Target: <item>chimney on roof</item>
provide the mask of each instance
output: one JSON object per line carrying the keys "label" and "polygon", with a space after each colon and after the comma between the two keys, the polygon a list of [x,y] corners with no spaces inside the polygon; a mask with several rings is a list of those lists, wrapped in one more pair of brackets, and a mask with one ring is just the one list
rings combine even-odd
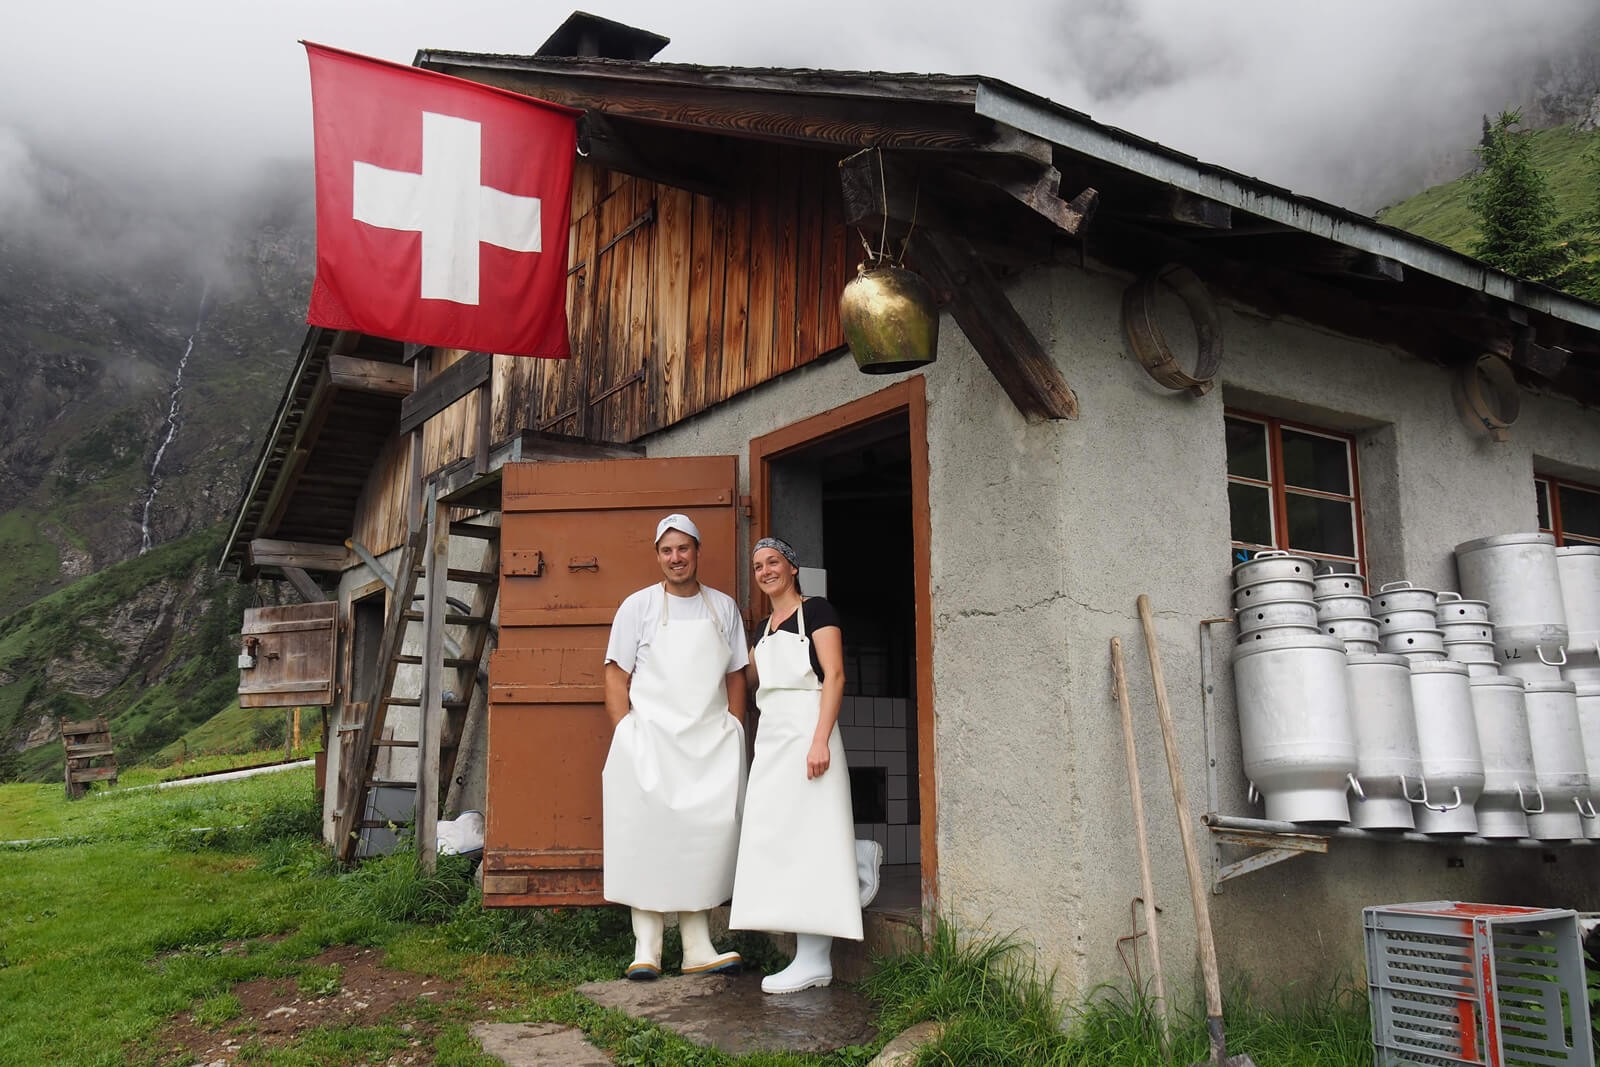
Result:
{"label": "chimney on roof", "polygon": [[534,54],[539,56],[569,58],[597,58],[636,61],[649,61],[670,42],[670,38],[582,11],[574,11]]}

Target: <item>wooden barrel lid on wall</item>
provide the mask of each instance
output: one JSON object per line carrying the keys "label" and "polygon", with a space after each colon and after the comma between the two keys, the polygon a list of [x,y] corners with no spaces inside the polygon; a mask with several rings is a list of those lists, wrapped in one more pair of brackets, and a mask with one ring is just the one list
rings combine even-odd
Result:
{"label": "wooden barrel lid on wall", "polygon": [[[1125,292],[1122,313],[1123,328],[1132,351],[1150,376],[1165,387],[1178,391],[1186,390],[1196,396],[1202,396],[1211,389],[1222,358],[1223,344],[1219,318],[1213,301],[1203,282],[1192,270],[1179,264],[1167,264],[1137,279]],[[1162,285],[1171,289],[1185,305],[1194,326],[1198,352],[1193,373],[1186,372],[1179,364],[1159,322],[1157,303]]]}

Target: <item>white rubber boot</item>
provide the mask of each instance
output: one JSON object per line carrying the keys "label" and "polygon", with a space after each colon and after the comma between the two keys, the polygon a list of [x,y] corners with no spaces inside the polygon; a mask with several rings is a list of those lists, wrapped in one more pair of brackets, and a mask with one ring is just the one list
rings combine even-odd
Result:
{"label": "white rubber boot", "polygon": [[718,953],[710,940],[708,913],[704,911],[679,913],[678,920],[683,949],[682,973],[686,975],[695,974],[737,974],[742,967],[742,958],[738,952]]}
{"label": "white rubber boot", "polygon": [[831,983],[831,937],[801,933],[796,935],[797,951],[793,962],[781,972],[763,978],[761,985],[763,992],[771,994],[787,994],[814,987],[825,987]]}
{"label": "white rubber boot", "polygon": [[633,980],[649,980],[657,978],[660,973],[665,924],[664,914],[658,912],[631,908],[632,927],[636,938],[636,947],[633,961],[626,970],[626,978]]}
{"label": "white rubber boot", "polygon": [[879,889],[883,850],[882,845],[873,840],[865,839],[857,839],[854,843],[857,868],[860,906],[865,909],[876,896]]}

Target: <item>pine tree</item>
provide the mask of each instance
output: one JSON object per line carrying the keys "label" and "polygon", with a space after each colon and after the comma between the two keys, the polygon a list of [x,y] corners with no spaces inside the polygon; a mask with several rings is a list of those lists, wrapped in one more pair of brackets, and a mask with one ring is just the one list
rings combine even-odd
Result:
{"label": "pine tree", "polygon": [[1562,242],[1555,199],[1544,176],[1531,159],[1532,144],[1525,135],[1514,129],[1521,121],[1520,110],[1507,110],[1491,125],[1485,116],[1483,141],[1476,150],[1482,164],[1470,178],[1469,205],[1479,220],[1481,233],[1472,250],[1474,255],[1496,268],[1521,277],[1537,280],[1554,279],[1567,265],[1572,255]]}

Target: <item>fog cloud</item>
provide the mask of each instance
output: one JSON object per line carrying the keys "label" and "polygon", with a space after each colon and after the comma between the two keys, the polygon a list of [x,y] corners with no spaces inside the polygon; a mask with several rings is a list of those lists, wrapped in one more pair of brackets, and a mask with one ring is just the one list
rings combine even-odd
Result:
{"label": "fog cloud", "polygon": [[[1266,0],[1073,0],[1063,3],[882,0],[870,6],[836,0],[781,6],[719,0],[663,5],[645,0],[614,0],[591,9],[672,37],[663,61],[988,74],[1194,155],[1299,191],[1368,210],[1443,177],[1476,139],[1480,115],[1530,95],[1536,82],[1591,64],[1600,18],[1592,1],[1423,0],[1313,4]],[[252,4],[232,0],[63,0],[57,3],[10,4],[0,22],[13,49],[0,74],[0,161],[0,215],[27,197],[16,177],[28,143],[91,161],[104,182],[143,194],[226,197],[265,160],[310,156],[310,107],[301,37],[407,63],[419,47],[531,53],[571,10],[565,6],[493,0],[422,3],[411,0],[281,0]]]}

